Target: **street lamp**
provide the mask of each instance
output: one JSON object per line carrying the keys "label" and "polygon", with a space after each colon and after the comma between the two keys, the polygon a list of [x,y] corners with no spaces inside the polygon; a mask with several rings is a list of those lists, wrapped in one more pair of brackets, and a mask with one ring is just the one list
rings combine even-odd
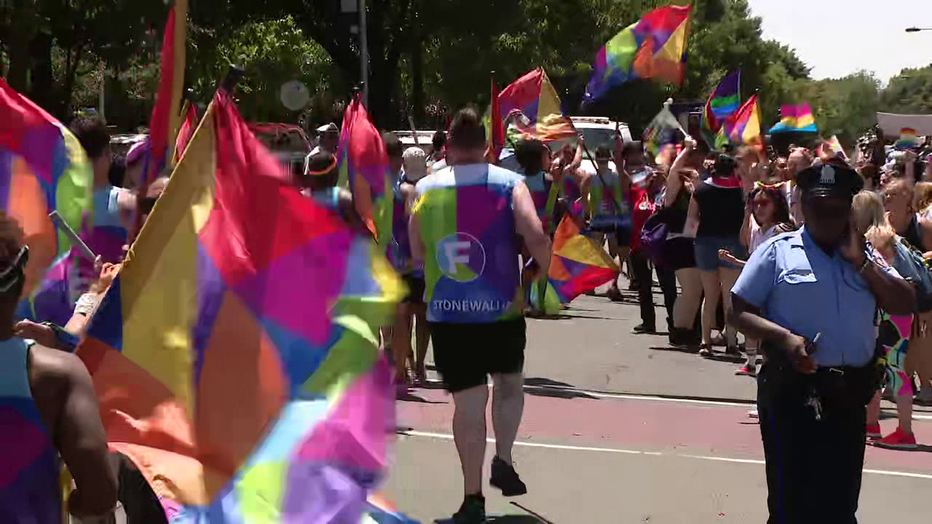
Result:
{"label": "street lamp", "polygon": [[909,27],[904,30],[908,33],[913,33],[923,31],[928,31],[932,30],[932,28]]}

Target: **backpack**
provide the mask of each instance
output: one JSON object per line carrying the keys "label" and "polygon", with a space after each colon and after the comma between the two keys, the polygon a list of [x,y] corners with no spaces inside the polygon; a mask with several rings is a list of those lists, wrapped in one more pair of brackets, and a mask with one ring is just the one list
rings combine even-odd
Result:
{"label": "backpack", "polygon": [[665,218],[665,214],[662,210],[655,213],[647,219],[642,228],[640,235],[641,246],[655,266],[662,267],[666,266],[665,253],[665,247],[669,231],[669,227]]}
{"label": "backpack", "polygon": [[897,272],[904,278],[910,281],[916,288],[916,308],[921,314],[932,310],[932,270],[921,254],[906,243],[898,239],[895,243],[895,257],[893,265]]}

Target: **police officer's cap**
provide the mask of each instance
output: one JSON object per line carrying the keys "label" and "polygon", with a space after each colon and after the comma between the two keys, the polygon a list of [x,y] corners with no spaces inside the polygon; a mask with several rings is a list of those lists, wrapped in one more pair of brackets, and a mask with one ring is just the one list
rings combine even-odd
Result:
{"label": "police officer's cap", "polygon": [[857,172],[842,162],[830,162],[814,165],[799,172],[796,177],[796,183],[806,195],[835,196],[843,198],[851,198],[863,188],[863,180]]}

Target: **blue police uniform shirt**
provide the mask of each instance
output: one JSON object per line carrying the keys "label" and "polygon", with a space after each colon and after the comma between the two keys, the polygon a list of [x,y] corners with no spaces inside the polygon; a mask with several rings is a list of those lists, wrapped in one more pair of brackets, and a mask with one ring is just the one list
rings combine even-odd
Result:
{"label": "blue police uniform shirt", "polygon": [[[868,364],[874,356],[877,332],[875,325],[876,301],[867,283],[852,265],[837,252],[830,256],[817,246],[804,227],[797,231],[777,236],[764,243],[753,253],[732,289],[733,293],[760,310],[765,318],[810,340],[822,332],[817,351],[812,355],[821,367],[850,366],[860,367]],[[870,256],[887,273],[900,277],[895,270],[878,258]]]}

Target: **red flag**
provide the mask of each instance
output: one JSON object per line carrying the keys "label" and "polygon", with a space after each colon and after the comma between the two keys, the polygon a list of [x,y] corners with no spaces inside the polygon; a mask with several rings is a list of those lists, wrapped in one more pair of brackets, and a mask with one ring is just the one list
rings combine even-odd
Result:
{"label": "red flag", "polygon": [[493,76],[491,82],[490,123],[489,146],[487,155],[489,163],[497,164],[504,144],[504,131],[501,112],[501,105],[499,101],[499,90]]}
{"label": "red flag", "polygon": [[151,118],[149,135],[150,147],[143,176],[143,187],[147,186],[168,164],[168,147],[174,140],[174,134],[180,126],[180,105],[185,63],[185,42],[187,11],[187,0],[176,0],[169,11],[164,33],[160,62],[160,78],[159,87]]}
{"label": "red flag", "polygon": [[180,160],[185,150],[199,123],[196,109],[193,104],[186,102],[184,111],[182,111],[185,116],[177,137],[173,154],[173,165],[177,164]]}

